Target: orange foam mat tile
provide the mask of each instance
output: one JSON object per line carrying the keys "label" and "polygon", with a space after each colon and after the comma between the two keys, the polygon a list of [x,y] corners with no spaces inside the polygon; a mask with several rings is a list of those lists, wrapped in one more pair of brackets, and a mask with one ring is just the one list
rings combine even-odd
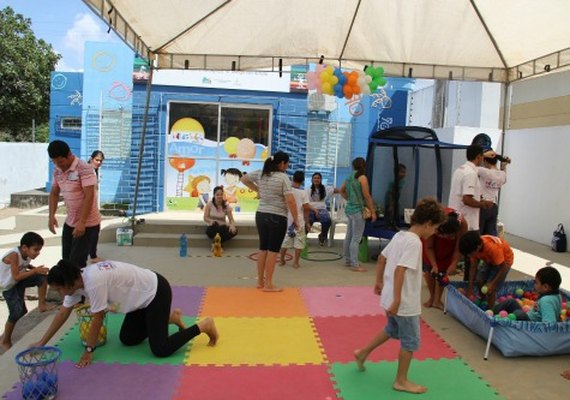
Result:
{"label": "orange foam mat tile", "polygon": [[209,366],[268,365],[291,365],[322,364],[326,363],[320,342],[316,337],[310,317],[272,318],[249,318],[223,317],[214,319],[220,335],[217,345],[213,347],[206,346],[208,339],[205,334],[195,338],[194,343],[186,354],[185,365]]}
{"label": "orange foam mat tile", "polygon": [[201,316],[224,317],[287,317],[308,316],[308,312],[298,288],[285,288],[282,292],[268,293],[255,288],[239,288],[217,287],[210,287],[206,289]]}

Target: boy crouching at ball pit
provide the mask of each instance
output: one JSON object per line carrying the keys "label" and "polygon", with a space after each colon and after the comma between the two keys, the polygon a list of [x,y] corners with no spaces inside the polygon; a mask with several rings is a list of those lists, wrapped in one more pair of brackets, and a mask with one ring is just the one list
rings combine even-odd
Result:
{"label": "boy crouching at ball pit", "polygon": [[[546,266],[536,272],[534,288],[539,297],[532,307],[528,305],[524,306],[517,299],[511,298],[497,304],[493,309],[494,314],[514,314],[517,320],[551,323],[559,322],[567,317],[562,315],[562,301],[559,289],[561,282],[561,275],[554,267]],[[520,296],[521,292],[516,294]]]}
{"label": "boy crouching at ball pit", "polygon": [[48,273],[49,269],[43,266],[35,267],[30,264],[40,253],[44,243],[43,238],[38,234],[34,232],[27,232],[22,237],[20,241],[20,246],[14,248],[5,253],[0,260],[0,289],[8,307],[9,313],[2,338],[1,345],[2,349],[7,350],[12,347],[12,335],[17,321],[28,312],[25,302],[25,289],[31,287],[38,286],[38,300],[39,304],[38,309],[42,312],[55,308],[55,305],[48,305],[46,302],[47,284],[46,276]]}
{"label": "boy crouching at ball pit", "polygon": [[432,198],[426,198],[419,201],[411,218],[411,226],[409,230],[398,232],[382,252],[377,261],[376,278],[374,289],[375,294],[380,295],[380,306],[385,309],[388,320],[386,325],[370,342],[367,346],[354,352],[356,363],[359,370],[365,371],[364,363],[371,352],[391,338],[400,340],[400,350],[398,360],[398,370],[392,386],[394,390],[418,394],[427,392],[427,388],[408,380],[408,371],[413,357],[413,353],[419,349],[420,339],[421,292],[422,280],[422,244],[421,239],[425,239],[434,234],[439,225],[445,221],[444,207]]}
{"label": "boy crouching at ball pit", "polygon": [[489,235],[485,235],[481,236],[478,231],[469,231],[462,236],[460,240],[459,247],[460,252],[464,255],[466,263],[469,263],[469,276],[466,297],[473,298],[473,284],[475,280],[483,301],[486,301],[491,310],[495,304],[497,292],[505,280],[514,260],[514,254],[507,241],[501,238]]}

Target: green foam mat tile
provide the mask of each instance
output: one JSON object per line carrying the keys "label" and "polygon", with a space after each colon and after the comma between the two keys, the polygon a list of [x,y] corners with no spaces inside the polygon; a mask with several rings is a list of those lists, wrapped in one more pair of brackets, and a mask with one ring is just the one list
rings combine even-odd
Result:
{"label": "green foam mat tile", "polygon": [[489,399],[498,400],[503,398],[474,372],[460,358],[446,359],[418,361],[414,359],[411,364],[408,378],[413,382],[428,387],[428,392],[421,395],[399,392],[392,389],[393,382],[397,371],[397,362],[366,362],[366,372],[358,371],[355,363],[334,363],[331,367],[331,373],[341,396],[344,400],[393,399],[419,399],[426,400]]}
{"label": "green foam mat tile", "polygon": [[[119,332],[125,315],[119,314],[107,314],[107,341],[105,345],[98,347],[94,355],[94,363],[148,364],[161,365],[184,365],[184,360],[186,351],[193,341],[182,347],[171,356],[164,358],[159,358],[153,355],[151,351],[147,340],[136,346],[126,346],[121,343],[119,337]],[[61,338],[57,345],[62,351],[61,361],[68,361],[77,362],[83,353],[84,348],[80,340],[79,331],[79,325],[75,324],[66,335]],[[192,325],[198,320],[194,317],[183,317],[183,320],[188,327]],[[178,328],[174,325],[170,325],[169,330],[171,334],[176,332]]]}

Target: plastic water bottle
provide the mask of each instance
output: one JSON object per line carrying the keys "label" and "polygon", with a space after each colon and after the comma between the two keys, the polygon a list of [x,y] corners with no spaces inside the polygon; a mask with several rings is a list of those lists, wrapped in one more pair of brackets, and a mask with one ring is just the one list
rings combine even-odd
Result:
{"label": "plastic water bottle", "polygon": [[185,257],[187,256],[188,248],[188,241],[187,236],[184,232],[180,237],[180,257]]}
{"label": "plastic water bottle", "polygon": [[291,224],[288,228],[287,233],[289,237],[294,238],[296,235],[295,225],[293,224]]}

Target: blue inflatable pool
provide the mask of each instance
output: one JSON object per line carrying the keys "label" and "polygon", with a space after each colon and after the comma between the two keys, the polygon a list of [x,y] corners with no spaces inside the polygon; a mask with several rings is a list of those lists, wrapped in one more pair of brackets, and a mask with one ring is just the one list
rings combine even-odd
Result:
{"label": "blue inflatable pool", "polygon": [[[451,282],[447,287],[445,312],[448,312],[469,329],[487,341],[484,358],[487,359],[491,342],[505,357],[532,356],[540,356],[566,354],[570,354],[570,321],[554,323],[544,323],[524,321],[513,321],[491,317],[462,294],[458,289],[466,287],[466,282]],[[500,296],[513,293],[517,288],[533,291],[534,286],[534,280],[526,281],[506,281],[498,294]],[[565,302],[570,301],[570,293],[560,290]]]}

